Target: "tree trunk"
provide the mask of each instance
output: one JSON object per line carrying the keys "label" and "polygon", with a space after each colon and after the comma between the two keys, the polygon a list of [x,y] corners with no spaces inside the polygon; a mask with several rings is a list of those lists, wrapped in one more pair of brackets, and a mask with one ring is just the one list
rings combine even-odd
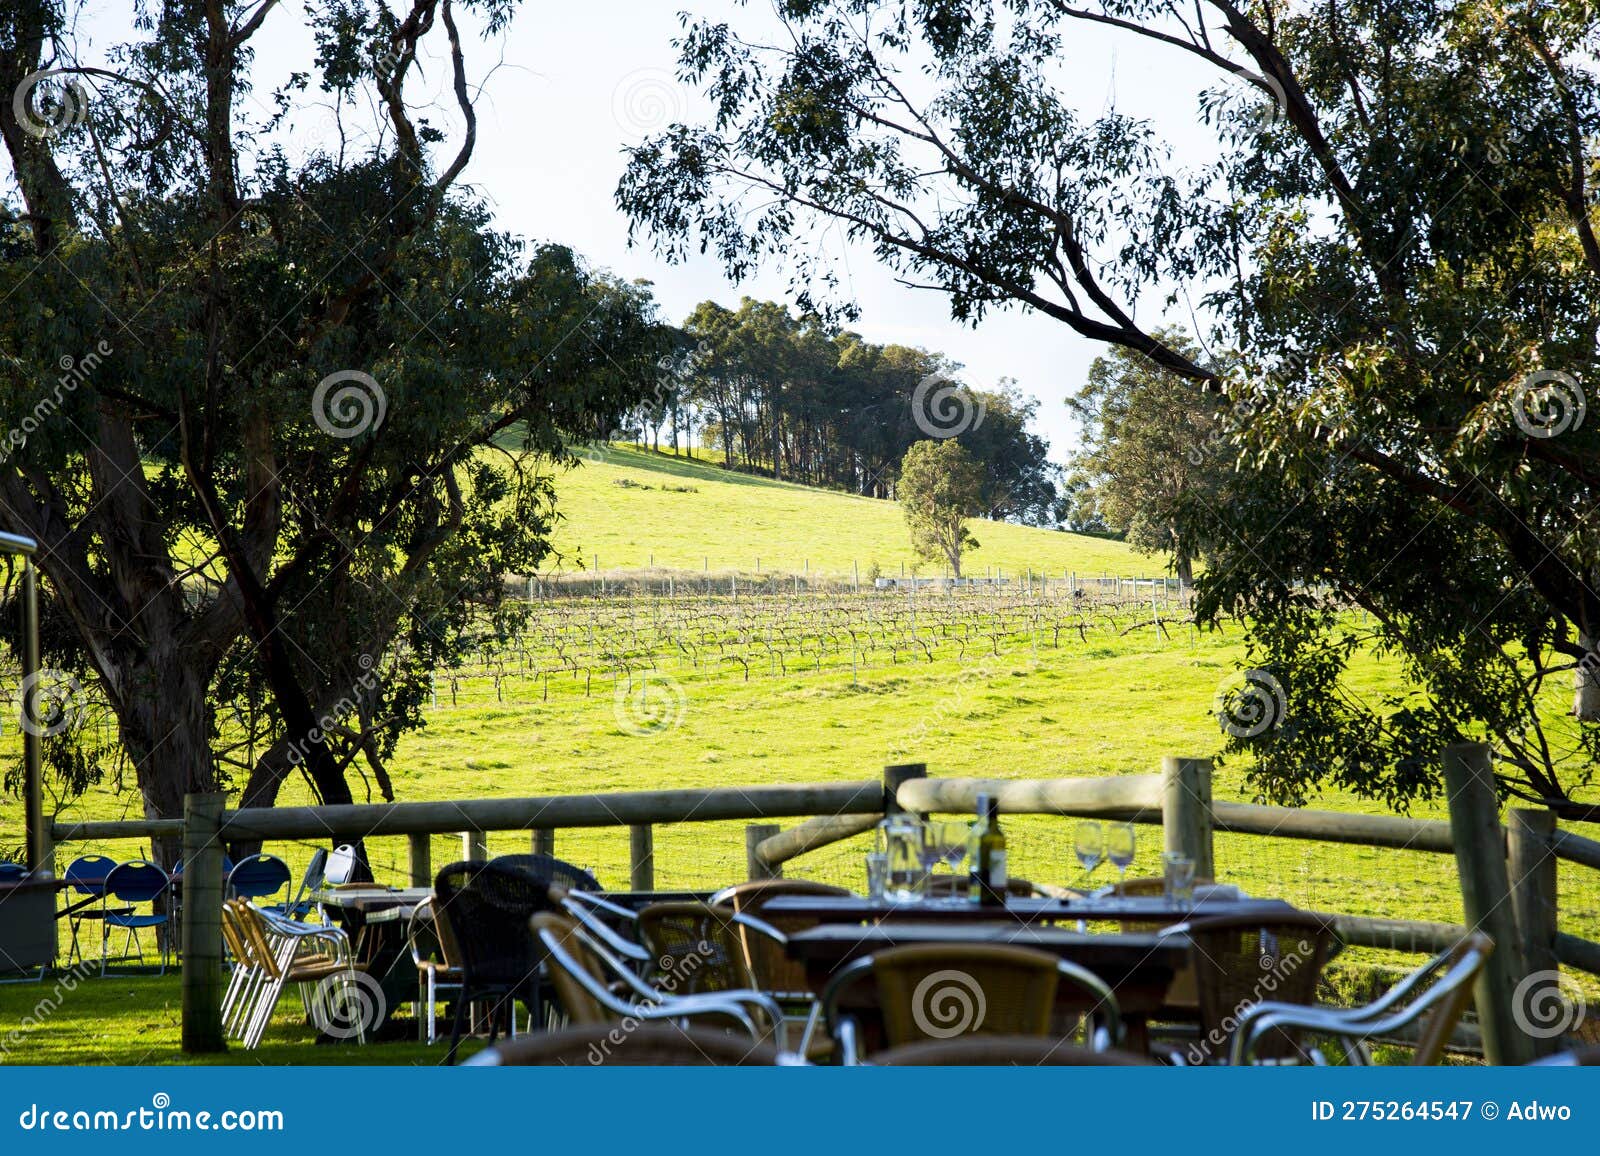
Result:
{"label": "tree trunk", "polygon": [[1174,569],[1180,583],[1180,588],[1184,591],[1188,591],[1193,585],[1193,559],[1181,551],[1174,554]]}
{"label": "tree trunk", "polygon": [[1575,717],[1581,720],[1592,721],[1600,720],[1600,656],[1595,651],[1596,639],[1590,635],[1580,634],[1580,643],[1586,653],[1575,672],[1573,711]]}
{"label": "tree trunk", "polygon": [[[209,665],[184,652],[172,637],[157,638],[110,673],[110,697],[117,716],[120,740],[133,764],[146,818],[182,818],[185,794],[218,790],[218,780],[210,746],[210,727],[207,700]],[[153,839],[151,850],[156,862],[170,867],[180,855],[180,837]]]}

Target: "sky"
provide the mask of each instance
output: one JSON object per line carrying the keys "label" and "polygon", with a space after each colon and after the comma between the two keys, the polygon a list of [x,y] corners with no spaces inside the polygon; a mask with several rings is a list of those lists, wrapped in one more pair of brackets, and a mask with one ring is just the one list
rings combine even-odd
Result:
{"label": "sky", "polygon": [[[647,242],[629,247],[627,217],[615,208],[612,195],[624,165],[623,149],[676,120],[698,120],[704,107],[698,93],[675,79],[680,11],[726,20],[757,33],[776,26],[767,0],[586,0],[580,3],[527,0],[506,31],[467,50],[469,74],[479,84],[477,148],[464,180],[493,207],[499,227],[530,239],[559,241],[622,278],[650,280],[666,319],[679,323],[704,299],[735,305],[740,296],[787,300],[784,271],[768,269],[735,285],[711,257],[671,266],[655,256]],[[967,382],[988,389],[1007,376],[1040,401],[1037,430],[1051,442],[1053,459],[1063,461],[1077,437],[1063,400],[1080,387],[1100,347],[1051,319],[1020,310],[992,314],[975,327],[952,321],[942,294],[898,285],[866,249],[840,249],[843,288],[861,311],[852,327],[874,342],[909,344],[943,352],[964,367]],[[1183,161],[1199,158],[1207,140],[1192,118],[1198,92],[1217,80],[1179,52],[1089,27],[1064,46],[1063,84],[1075,108],[1091,116],[1109,107],[1157,121]],[[264,111],[266,93],[293,68],[305,68],[311,43],[299,0],[284,0],[256,36],[255,98]],[[102,47],[122,35],[127,0],[96,0],[79,32]],[[302,131],[312,137],[327,130],[332,117],[301,116]],[[445,98],[443,62],[434,62],[425,78]],[[1160,302],[1145,301],[1140,319],[1156,321]]]}

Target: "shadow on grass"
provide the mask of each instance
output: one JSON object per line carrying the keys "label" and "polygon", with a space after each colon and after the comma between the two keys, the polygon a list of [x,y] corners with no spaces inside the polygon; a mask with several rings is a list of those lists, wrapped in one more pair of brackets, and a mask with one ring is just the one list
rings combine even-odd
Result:
{"label": "shadow on grass", "polygon": [[[318,1038],[317,1030],[304,1020],[297,994],[285,991],[260,1047],[250,1051],[231,1041],[225,1053],[186,1056],[181,1047],[181,988],[176,974],[162,977],[114,975],[84,979],[67,988],[58,973],[42,981],[0,984],[0,1065],[288,1065],[309,1066],[442,1064],[446,1050],[443,1042],[430,1047],[417,1041],[415,1020],[397,1015],[384,1027],[381,1040],[366,1045]],[[480,1040],[463,1043],[462,1057],[482,1047]]]}

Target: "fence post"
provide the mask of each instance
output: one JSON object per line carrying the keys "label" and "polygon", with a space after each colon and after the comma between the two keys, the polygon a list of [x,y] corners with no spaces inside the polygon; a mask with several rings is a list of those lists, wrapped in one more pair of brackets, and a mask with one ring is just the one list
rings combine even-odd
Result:
{"label": "fence post", "polygon": [[484,861],[488,859],[486,834],[481,831],[467,831],[461,833],[463,859],[470,861]]}
{"label": "fence post", "polygon": [[408,836],[410,885],[414,888],[431,888],[433,884],[433,875],[431,867],[431,835],[414,833]]}
{"label": "fence post", "polygon": [[782,829],[779,824],[771,823],[747,824],[745,831],[745,840],[748,877],[751,881],[782,878],[782,867],[772,867],[759,857],[758,848],[762,841],[779,833]]}
{"label": "fence post", "polygon": [[181,1049],[188,1054],[214,1053],[226,1050],[220,1009],[223,992],[223,958],[221,928],[221,910],[224,896],[223,847],[218,831],[226,797],[219,793],[185,795],[183,848],[184,864],[184,906],[181,932],[183,955],[181,966]]}
{"label": "fence post", "polygon": [[655,890],[653,852],[653,826],[649,824],[635,824],[630,827],[630,889],[634,891],[651,891]]}
{"label": "fence post", "polygon": [[1214,878],[1212,794],[1212,763],[1210,759],[1165,756],[1162,763],[1163,786],[1162,819],[1165,851],[1183,854],[1194,861],[1196,878]]}
{"label": "fence post", "polygon": [[926,763],[917,763],[889,765],[884,768],[883,775],[885,796],[884,803],[884,814],[900,813],[903,809],[898,805],[897,794],[899,785],[907,780],[926,777],[927,770]]}
{"label": "fence post", "polygon": [[533,828],[531,839],[531,849],[533,853],[550,856],[554,856],[554,828]]}
{"label": "fence post", "polygon": [[[1507,866],[1525,974],[1558,974],[1559,965],[1553,948],[1558,928],[1557,907],[1557,860],[1552,847],[1556,826],[1556,815],[1547,809],[1513,808],[1507,812]],[[1532,1039],[1532,1047],[1537,1054],[1553,1054],[1559,1041],[1553,1037]]]}
{"label": "fence post", "polygon": [[1475,995],[1486,1060],[1491,1065],[1521,1065],[1533,1058],[1532,1040],[1518,1026],[1513,994],[1524,974],[1505,856],[1505,847],[1489,747],[1478,742],[1448,745],[1443,752],[1443,769],[1449,805],[1451,827],[1467,926],[1486,932],[1494,940],[1495,948],[1476,982]]}

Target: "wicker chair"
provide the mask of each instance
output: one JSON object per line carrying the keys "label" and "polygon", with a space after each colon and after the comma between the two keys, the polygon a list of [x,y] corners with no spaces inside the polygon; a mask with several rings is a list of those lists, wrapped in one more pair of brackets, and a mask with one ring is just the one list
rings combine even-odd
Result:
{"label": "wicker chair", "polygon": [[650,1024],[627,1030],[612,1025],[577,1027],[509,1040],[498,1047],[487,1049],[466,1061],[465,1066],[772,1066],[778,1062],[778,1052],[769,1045],[707,1029]]}
{"label": "wicker chair", "polygon": [[490,1039],[491,1043],[505,1020],[511,1035],[514,1003],[520,999],[528,1006],[534,1024],[541,1023],[543,1010],[541,970],[542,953],[528,926],[531,915],[551,910],[547,884],[540,884],[534,873],[509,863],[465,861],[448,865],[435,877],[434,912],[444,923],[459,953],[454,957],[462,972],[462,993],[456,1004],[447,1065],[455,1060],[467,1006],[476,1000],[491,999]]}
{"label": "wicker chair", "polygon": [[[1308,1006],[1314,1002],[1321,971],[1336,942],[1331,926],[1320,914],[1286,912],[1267,916],[1245,915],[1199,919],[1168,929],[1189,935],[1199,1023],[1199,1043],[1190,1048],[1188,1059],[1220,1064],[1225,1058],[1225,1044],[1242,1013],[1269,995],[1282,1004]],[[1303,1056],[1296,1034],[1286,1029],[1263,1034],[1255,1041],[1256,1054],[1265,1059],[1286,1060]]]}
{"label": "wicker chair", "polygon": [[[1240,1015],[1230,1048],[1229,1063],[1236,1065],[1248,1064],[1258,1055],[1272,1056],[1271,1045],[1303,1030],[1339,1038],[1352,1065],[1371,1064],[1366,1041],[1387,1036],[1415,1022],[1422,1025],[1411,1063],[1416,1066],[1436,1064],[1472,995],[1472,985],[1495,946],[1488,936],[1476,930],[1402,980],[1372,1004],[1352,1009],[1325,1008],[1278,1002],[1259,1002]],[[1314,1063],[1321,1063],[1321,1056],[1313,1051],[1304,1054]]]}
{"label": "wicker chair", "polygon": [[931,944],[894,947],[854,961],[836,973],[821,997],[824,1018],[844,1064],[861,1062],[862,1035],[852,1019],[839,1013],[840,998],[853,985],[874,977],[877,987],[877,1005],[882,1011],[884,1048],[959,1035],[1050,1036],[1058,1009],[1057,989],[1063,978],[1078,990],[1081,1009],[1099,1022],[1089,1035],[1094,1047],[1106,1047],[1121,1038],[1120,1008],[1111,989],[1090,971],[1045,952],[1019,946]]}
{"label": "wicker chair", "polygon": [[413,962],[418,972],[419,1039],[431,1045],[437,1040],[437,1004],[453,993],[458,999],[462,991],[464,975],[457,961],[460,951],[445,920],[437,918],[431,898],[424,901],[415,908],[407,926],[407,938]]}
{"label": "wicker chair", "polygon": [[[723,890],[712,897],[713,904],[730,906],[735,914],[751,916],[787,936],[816,926],[818,921],[811,917],[769,914],[765,907],[774,898],[802,896],[850,896],[847,889],[805,880],[772,879],[746,882]],[[742,925],[739,934],[746,967],[760,988],[772,994],[782,1003],[803,1003],[809,1007],[816,997],[803,965],[789,957],[780,941]]]}
{"label": "wicker chair", "polygon": [[697,1019],[716,1027],[736,1027],[751,1041],[767,1039],[782,1022],[781,1011],[769,996],[749,989],[690,995],[650,987],[574,920],[564,915],[543,913],[533,916],[530,925],[548,959],[555,996],[573,1026],[619,1025],[627,1021],[688,1023]]}
{"label": "wicker chair", "polygon": [[547,889],[553,885],[569,890],[596,892],[601,891],[601,886],[591,873],[547,854],[533,853],[529,854],[511,854],[494,857],[491,863],[525,872]]}
{"label": "wicker chair", "polygon": [[638,922],[641,941],[653,960],[652,983],[679,995],[754,989],[759,986],[746,962],[739,924],[751,921],[739,918],[731,907],[688,901],[654,903],[639,911]]}
{"label": "wicker chair", "polygon": [[980,1035],[941,1040],[926,1040],[886,1050],[873,1057],[871,1063],[876,1066],[1151,1066],[1155,1061],[1132,1053],[1112,1050],[1098,1051],[1060,1039],[1045,1037]]}

